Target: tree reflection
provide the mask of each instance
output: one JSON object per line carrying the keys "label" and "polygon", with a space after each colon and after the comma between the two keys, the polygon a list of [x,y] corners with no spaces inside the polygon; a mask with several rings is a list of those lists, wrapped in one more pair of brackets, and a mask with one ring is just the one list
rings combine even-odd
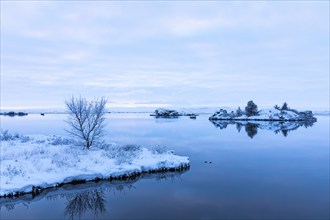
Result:
{"label": "tree reflection", "polygon": [[258,133],[258,129],[265,130],[269,130],[274,131],[275,134],[282,133],[283,136],[286,137],[288,136],[289,132],[297,129],[300,127],[304,127],[306,128],[311,127],[314,125],[315,121],[245,121],[225,120],[211,120],[211,121],[214,125],[216,127],[220,129],[225,129],[230,125],[235,125],[238,132],[240,132],[244,126],[247,135],[251,138],[252,138]]}
{"label": "tree reflection", "polygon": [[72,219],[76,216],[80,219],[83,214],[87,211],[91,211],[94,215],[94,216],[99,217],[105,214],[106,213],[104,192],[100,190],[93,190],[91,191],[87,191],[67,197],[68,198],[68,202],[65,209],[65,215]]}
{"label": "tree reflection", "polygon": [[142,179],[154,179],[158,181],[165,180],[170,180],[173,182],[175,178],[181,179],[181,175],[189,170],[189,167],[184,169],[179,171],[160,173],[143,173],[132,179],[126,180],[120,180],[88,182],[87,183],[75,185],[71,184],[67,184],[61,187],[45,189],[39,194],[35,196],[31,194],[25,194],[17,197],[9,198],[0,197],[0,209],[4,208],[8,211],[13,211],[16,205],[21,204],[27,206],[35,201],[39,201],[45,199],[53,201],[60,199],[64,199],[66,203],[64,214],[68,219],[81,218],[86,218],[85,214],[92,213],[95,218],[106,218],[108,213],[106,209],[106,194],[112,191],[126,194],[126,190],[130,191],[133,187],[135,190],[134,183]]}
{"label": "tree reflection", "polygon": [[250,138],[252,138],[256,135],[258,131],[257,128],[258,130],[258,125],[253,123],[247,123],[245,126],[245,130],[247,134]]}

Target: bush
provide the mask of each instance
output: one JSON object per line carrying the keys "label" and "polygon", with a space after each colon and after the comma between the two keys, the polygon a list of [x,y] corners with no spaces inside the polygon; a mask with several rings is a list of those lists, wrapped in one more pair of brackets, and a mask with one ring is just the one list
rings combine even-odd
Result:
{"label": "bush", "polygon": [[158,145],[154,147],[153,146],[151,150],[153,154],[162,154],[170,152],[167,148],[166,146],[160,146]]}
{"label": "bush", "polygon": [[54,140],[53,138],[51,144],[54,145],[66,145],[75,144],[73,140],[66,138],[58,137],[54,137]]}
{"label": "bush", "polygon": [[128,163],[128,164],[132,163],[133,159],[134,159],[140,155],[142,151],[142,147],[138,145],[130,144],[129,144],[122,146],[118,146],[114,148],[110,151],[112,155],[112,157],[116,159],[117,164],[119,164]]}
{"label": "bush", "polygon": [[31,140],[29,136],[21,136],[21,138],[20,138],[22,143],[25,143],[30,141]]}
{"label": "bush", "polygon": [[7,130],[1,130],[0,135],[0,140],[2,141],[6,141],[18,139],[21,137],[18,133],[12,134]]}

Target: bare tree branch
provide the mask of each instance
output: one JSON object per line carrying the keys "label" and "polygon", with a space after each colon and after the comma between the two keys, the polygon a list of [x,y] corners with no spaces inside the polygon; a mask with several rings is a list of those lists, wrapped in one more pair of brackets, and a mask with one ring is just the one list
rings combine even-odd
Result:
{"label": "bare tree branch", "polygon": [[66,107],[69,111],[69,115],[66,122],[67,122],[71,129],[66,131],[70,134],[80,139],[84,142],[84,146],[89,149],[93,145],[94,141],[101,137],[104,133],[105,121],[105,115],[106,113],[105,108],[107,101],[103,96],[100,101],[97,99],[92,101],[88,101],[84,98],[80,97],[76,98],[72,96],[67,100],[65,100]]}

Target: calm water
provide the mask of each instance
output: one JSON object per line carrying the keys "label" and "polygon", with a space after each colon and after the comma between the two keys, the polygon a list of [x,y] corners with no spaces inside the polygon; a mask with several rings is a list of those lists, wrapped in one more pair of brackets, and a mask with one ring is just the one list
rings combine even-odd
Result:
{"label": "calm water", "polygon": [[[71,219],[89,219],[93,218],[116,219],[167,219],[171,218],[184,219],[329,219],[329,116],[319,116],[317,122],[311,127],[298,126],[284,127],[284,131],[279,130],[275,132],[253,124],[246,126],[231,124],[217,126],[207,120],[209,115],[201,115],[195,120],[184,117],[176,119],[156,119],[144,114],[108,114],[106,139],[110,142],[124,143],[134,143],[149,147],[160,145],[174,150],[177,154],[190,156],[191,169],[183,173],[174,173],[163,175],[149,175],[133,181],[112,183],[107,182],[91,183],[86,185],[70,186],[53,191],[33,199],[29,196],[17,200],[7,201],[1,200],[1,219]],[[26,134],[47,134],[65,135],[65,115],[30,115],[26,117],[1,117],[1,128]]]}

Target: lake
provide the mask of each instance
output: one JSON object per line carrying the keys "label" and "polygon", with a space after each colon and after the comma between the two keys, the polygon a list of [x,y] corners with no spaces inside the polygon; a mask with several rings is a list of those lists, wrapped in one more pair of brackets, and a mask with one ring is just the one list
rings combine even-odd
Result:
{"label": "lake", "polygon": [[[109,182],[105,181],[65,187],[49,191],[37,197],[28,196],[12,200],[1,200],[0,219],[160,219],[304,219],[329,219],[329,116],[318,116],[314,125],[265,125],[225,123],[215,124],[208,120],[209,114],[202,114],[194,120],[184,116],[176,119],[158,119],[151,117],[146,113],[134,113],[120,114],[113,113],[107,115],[107,129],[106,141],[123,144],[132,143],[147,147],[164,146],[174,150],[176,154],[190,157],[191,165],[190,169],[181,173],[143,175],[137,179],[125,182]],[[67,135],[64,129],[68,127],[64,122],[66,114],[47,114],[43,116],[35,113],[22,117],[1,117],[1,128],[27,135],[39,134],[52,135]]]}

